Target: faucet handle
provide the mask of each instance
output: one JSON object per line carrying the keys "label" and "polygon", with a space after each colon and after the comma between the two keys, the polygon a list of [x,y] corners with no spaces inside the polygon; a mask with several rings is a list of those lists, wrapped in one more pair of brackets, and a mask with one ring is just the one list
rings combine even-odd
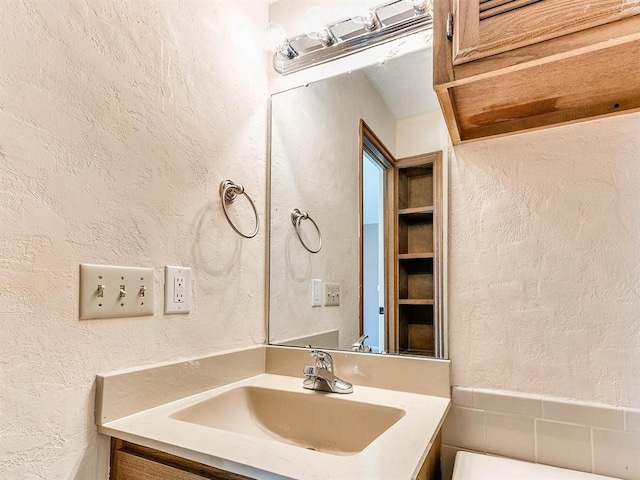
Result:
{"label": "faucet handle", "polygon": [[351,346],[351,350],[353,351],[362,352],[370,352],[371,350],[369,346],[365,345],[365,341],[368,337],[368,334],[364,334],[358,338]]}
{"label": "faucet handle", "polygon": [[333,360],[330,354],[321,350],[314,350],[316,349],[310,351],[310,355],[316,358],[317,367],[326,369],[333,372]]}
{"label": "faucet handle", "polygon": [[318,367],[316,366],[305,366],[303,370],[303,372],[307,377],[316,376]]}

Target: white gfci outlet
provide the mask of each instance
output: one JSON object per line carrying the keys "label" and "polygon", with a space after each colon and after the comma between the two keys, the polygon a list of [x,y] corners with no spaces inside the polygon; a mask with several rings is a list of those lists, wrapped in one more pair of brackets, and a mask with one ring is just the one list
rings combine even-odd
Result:
{"label": "white gfci outlet", "polygon": [[190,311],[191,273],[191,269],[186,267],[165,266],[165,314],[187,313]]}
{"label": "white gfci outlet", "polygon": [[176,275],[173,279],[173,303],[184,303],[185,279],[183,273],[182,275]]}
{"label": "white gfci outlet", "polygon": [[322,280],[318,279],[312,279],[312,285],[311,306],[313,307],[322,306],[323,302],[323,284]]}
{"label": "white gfci outlet", "polygon": [[340,283],[325,283],[325,301],[324,306],[340,306]]}

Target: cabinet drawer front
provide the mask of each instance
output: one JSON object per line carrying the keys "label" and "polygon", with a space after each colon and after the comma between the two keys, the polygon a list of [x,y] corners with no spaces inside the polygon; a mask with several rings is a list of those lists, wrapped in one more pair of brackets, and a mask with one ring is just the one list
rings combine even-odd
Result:
{"label": "cabinet drawer front", "polygon": [[114,470],[114,477],[110,480],[203,480],[204,477],[188,472],[122,451],[116,451],[114,457],[114,464],[116,467]]}
{"label": "cabinet drawer front", "polygon": [[454,0],[454,16],[455,20],[453,53],[454,57],[454,65],[464,63],[590,28],[640,14],[640,0],[458,0]]}
{"label": "cabinet drawer front", "polygon": [[147,447],[127,442],[116,438],[111,438],[111,463],[110,480],[254,480],[253,478],[230,472],[206,465]]}
{"label": "cabinet drawer front", "polygon": [[[210,467],[149,449],[146,449],[158,458],[147,458],[125,450],[118,450],[112,451],[112,464],[110,480],[252,480],[244,476]],[[145,448],[132,445],[131,448]]]}

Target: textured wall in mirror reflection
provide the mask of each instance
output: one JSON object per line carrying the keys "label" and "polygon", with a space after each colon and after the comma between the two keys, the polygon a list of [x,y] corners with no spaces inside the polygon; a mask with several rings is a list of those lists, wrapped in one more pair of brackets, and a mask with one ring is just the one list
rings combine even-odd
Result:
{"label": "textured wall in mirror reflection", "polygon": [[[340,348],[347,348],[359,337],[359,293],[358,146],[360,118],[364,118],[391,150],[395,151],[395,120],[363,72],[354,73],[274,95],[272,100],[271,195],[270,340],[275,343],[334,329],[340,329]],[[288,216],[294,206],[308,212],[317,222],[323,234],[323,249],[313,256],[305,251],[295,234]],[[341,284],[341,305],[337,307],[311,307],[310,281],[315,278]],[[310,230],[309,235],[313,243],[314,232]]]}

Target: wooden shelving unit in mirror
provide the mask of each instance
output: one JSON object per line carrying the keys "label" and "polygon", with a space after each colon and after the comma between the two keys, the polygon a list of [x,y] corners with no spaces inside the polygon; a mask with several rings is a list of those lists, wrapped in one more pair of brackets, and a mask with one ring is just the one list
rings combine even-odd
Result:
{"label": "wooden shelving unit in mirror", "polygon": [[395,226],[396,232],[395,273],[395,297],[396,311],[395,340],[398,353],[436,356],[439,349],[437,344],[438,332],[442,325],[440,304],[442,277],[442,152],[434,152],[397,160],[395,167]]}

